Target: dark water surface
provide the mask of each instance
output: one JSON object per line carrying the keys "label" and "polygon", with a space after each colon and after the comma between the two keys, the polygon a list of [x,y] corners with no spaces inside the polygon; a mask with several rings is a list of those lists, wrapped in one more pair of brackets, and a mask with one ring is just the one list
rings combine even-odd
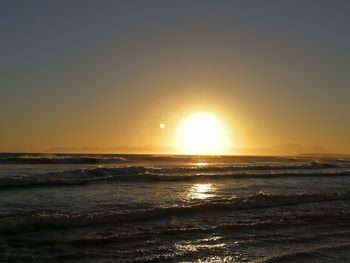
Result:
{"label": "dark water surface", "polygon": [[0,262],[191,262],[195,261],[210,262],[350,262],[350,159],[343,158],[279,157],[208,157],[186,156],[122,155],[68,155],[0,154]]}

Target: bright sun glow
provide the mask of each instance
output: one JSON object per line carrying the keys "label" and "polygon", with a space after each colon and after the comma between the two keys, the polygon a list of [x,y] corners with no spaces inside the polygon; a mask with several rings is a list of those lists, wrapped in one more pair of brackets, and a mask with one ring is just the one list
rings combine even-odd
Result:
{"label": "bright sun glow", "polygon": [[191,154],[216,155],[225,154],[229,149],[230,145],[228,137],[225,128],[218,118],[211,114],[205,113],[196,113],[186,118],[181,124],[177,132],[175,140],[175,145],[179,153],[186,154]]}

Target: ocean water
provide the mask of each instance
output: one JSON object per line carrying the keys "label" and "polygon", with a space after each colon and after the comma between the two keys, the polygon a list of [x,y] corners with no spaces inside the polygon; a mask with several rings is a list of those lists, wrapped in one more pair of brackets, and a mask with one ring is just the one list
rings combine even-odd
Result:
{"label": "ocean water", "polygon": [[49,155],[27,154],[0,154],[0,262],[350,262],[350,159],[345,158],[283,157],[224,157],[190,156],[120,155]]}

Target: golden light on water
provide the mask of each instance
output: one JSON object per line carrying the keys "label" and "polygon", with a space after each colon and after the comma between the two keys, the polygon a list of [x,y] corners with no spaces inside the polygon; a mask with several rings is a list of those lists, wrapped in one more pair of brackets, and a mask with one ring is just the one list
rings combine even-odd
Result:
{"label": "golden light on water", "polygon": [[188,198],[193,199],[206,199],[214,196],[215,189],[212,184],[208,183],[197,183],[199,184],[194,184],[190,189],[188,194]]}
{"label": "golden light on water", "polygon": [[228,137],[227,132],[223,124],[215,115],[207,113],[200,112],[189,116],[183,121],[177,131],[174,143],[178,153],[185,154],[215,155],[219,155],[227,153],[230,148],[230,141]]}
{"label": "golden light on water", "polygon": [[198,162],[194,164],[197,165],[195,166],[202,167],[207,166],[209,164],[206,162]]}

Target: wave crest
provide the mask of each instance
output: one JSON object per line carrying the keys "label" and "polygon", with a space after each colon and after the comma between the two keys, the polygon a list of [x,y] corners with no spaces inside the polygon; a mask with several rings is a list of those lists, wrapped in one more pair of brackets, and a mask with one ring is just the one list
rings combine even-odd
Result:
{"label": "wave crest", "polygon": [[51,157],[47,156],[48,157],[27,156],[17,157],[0,158],[0,164],[57,164],[103,164],[124,163],[128,160],[122,157],[92,157],[88,156],[72,157],[74,156],[64,157],[65,156],[59,157],[55,156]]}
{"label": "wave crest", "polygon": [[19,187],[61,186],[72,185],[78,185],[103,181],[126,181],[130,182],[137,181],[185,181],[208,180],[234,179],[249,178],[267,178],[316,176],[320,177],[325,176],[350,176],[350,170],[303,171],[279,171],[275,171],[266,169],[266,171],[232,171],[230,167],[211,167],[198,169],[193,167],[167,168],[148,168],[141,166],[123,166],[121,167],[100,167],[92,169],[82,169],[59,172],[51,172],[42,174],[5,177],[0,178],[0,189]]}
{"label": "wave crest", "polygon": [[219,212],[250,209],[259,209],[276,207],[288,205],[293,205],[350,199],[350,192],[342,193],[314,194],[280,195],[272,195],[261,193],[244,197],[237,197],[215,200],[211,200],[190,205],[164,206],[146,209],[120,210],[97,211],[82,213],[68,213],[52,210],[42,210],[3,216],[0,220],[0,232],[17,232],[34,230],[40,228],[73,227],[78,227],[94,225],[107,224],[127,223],[132,222],[165,218],[173,216],[180,216],[195,213]]}

